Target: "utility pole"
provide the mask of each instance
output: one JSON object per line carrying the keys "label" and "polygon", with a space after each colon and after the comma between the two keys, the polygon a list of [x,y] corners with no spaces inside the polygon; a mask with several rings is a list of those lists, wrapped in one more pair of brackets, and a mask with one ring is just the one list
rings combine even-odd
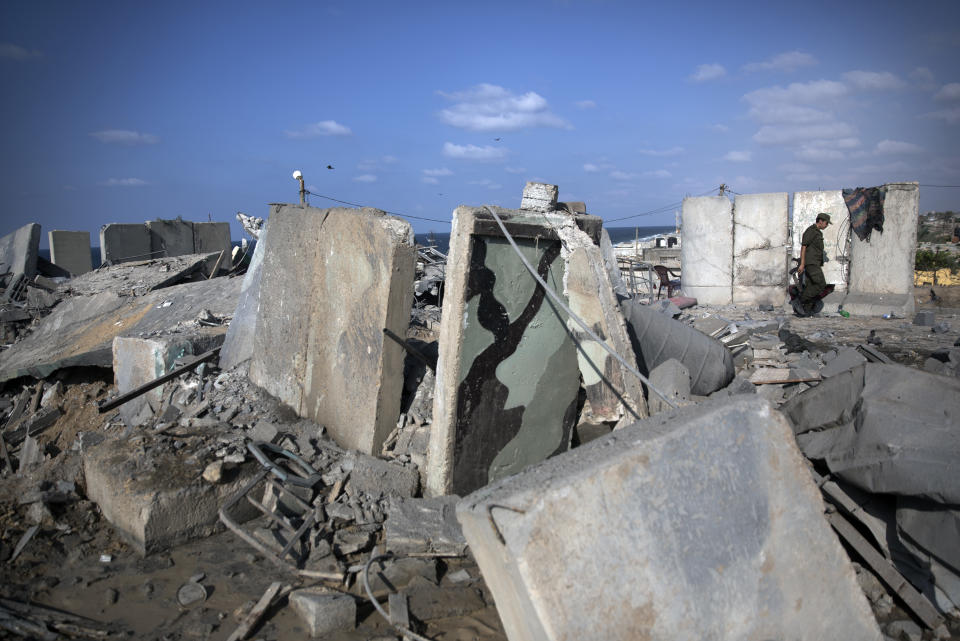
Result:
{"label": "utility pole", "polygon": [[305,185],[302,173],[300,170],[295,170],[292,175],[294,179],[298,180],[299,184],[299,190],[300,204],[303,205],[305,204],[305,198],[306,192]]}

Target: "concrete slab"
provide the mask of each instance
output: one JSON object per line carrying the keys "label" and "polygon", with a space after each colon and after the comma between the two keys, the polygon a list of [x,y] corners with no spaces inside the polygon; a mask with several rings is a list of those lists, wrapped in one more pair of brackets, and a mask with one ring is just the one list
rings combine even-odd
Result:
{"label": "concrete slab", "polygon": [[90,236],[89,231],[74,231],[54,230],[47,233],[50,247],[51,262],[75,275],[86,273],[92,270],[92,262]]}
{"label": "concrete slab", "polygon": [[[115,337],[112,344],[114,378],[118,393],[122,395],[173,370],[176,360],[185,356],[199,355],[222,344],[224,337],[224,327],[206,327],[189,334],[179,333],[150,338],[128,337]],[[152,417],[160,408],[164,400],[169,398],[170,390],[180,387],[176,380],[160,386],[120,406],[119,413],[126,425],[132,427],[140,425],[145,408]]]}
{"label": "concrete slab", "polygon": [[852,420],[855,406],[859,400],[864,384],[864,367],[861,365],[848,368],[841,372],[832,374],[830,378],[790,399],[781,406],[780,410],[789,420],[795,433],[799,435],[813,430],[845,424]]}
{"label": "concrete slab", "polygon": [[[851,239],[849,293],[843,303],[843,309],[854,315],[877,316],[894,311],[898,316],[911,317],[915,310],[915,302],[913,296],[913,270],[915,258],[918,218],[919,184],[913,183],[893,183],[885,185],[887,191],[884,203],[884,232],[873,231],[868,242],[862,241],[854,234]],[[881,297],[881,305],[872,304],[876,297]],[[895,302],[894,306],[885,305],[886,301]]]}
{"label": "concrete slab", "polygon": [[43,319],[32,333],[0,354],[0,382],[23,376],[45,378],[58,369],[73,366],[90,366],[110,368],[112,364],[112,343],[115,336],[131,336],[169,330],[181,323],[192,321],[205,309],[219,316],[229,315],[235,309],[241,283],[238,279],[216,279],[178,285],[137,297],[121,296],[110,291],[93,296],[77,296],[65,300],[55,307],[52,313]]}
{"label": "concrete slab", "polygon": [[732,302],[733,267],[733,203],[724,196],[684,198],[682,211],[683,221],[683,243],[681,247],[682,287],[684,294],[695,298],[702,304],[724,305]]}
{"label": "concrete slab", "polygon": [[[171,453],[162,454],[147,463],[142,460],[136,449],[137,440],[111,440],[83,451],[83,462],[87,496],[99,506],[104,516],[141,556],[165,550],[190,540],[207,536],[222,528],[218,516],[219,507],[255,473],[257,465],[246,465],[235,469],[232,480],[213,485],[202,480],[203,464],[190,465],[186,460]],[[241,522],[257,514],[241,502],[242,510],[231,516]]]}
{"label": "concrete slab", "polygon": [[[487,211],[463,206],[454,211],[440,334],[439,357],[427,473],[428,492],[433,495],[464,494],[568,448],[576,416],[579,375],[576,348],[568,332],[566,313],[554,306],[524,266]],[[497,209],[498,213],[526,257],[555,292],[563,292],[566,269],[561,254],[562,245],[555,229],[572,215],[563,212],[537,213]]]}
{"label": "concrete slab", "polygon": [[189,255],[183,256],[142,261],[133,261],[102,267],[71,279],[60,286],[59,291],[64,294],[90,296],[105,292],[111,292],[127,296],[138,296],[183,282],[202,269],[209,255]]}
{"label": "concrete slab", "polygon": [[[636,359],[623,315],[600,249],[587,234],[577,228],[571,219],[560,228],[565,247],[570,254],[565,257],[567,263],[566,292],[571,310],[578,316],[616,353],[622,356],[630,363],[636,363]],[[625,418],[630,422],[646,418],[648,411],[641,382],[589,336],[574,320],[568,318],[567,327],[577,346],[577,359],[593,422],[618,422]]]}
{"label": "concrete slab", "polygon": [[823,271],[827,283],[834,283],[836,292],[845,292],[847,288],[847,276],[849,269],[850,240],[849,213],[843,200],[842,191],[836,190],[795,192],[793,198],[792,239],[792,256],[799,259],[802,235],[809,226],[815,223],[816,216],[820,213],[829,213],[833,223],[823,231],[825,254],[830,260],[823,265]]}
{"label": "concrete slab", "polygon": [[170,220],[158,219],[146,222],[146,226],[150,234],[151,249],[153,257],[170,256],[175,256],[195,253],[193,223],[179,218]]}
{"label": "concrete slab", "polygon": [[[671,358],[660,364],[650,372],[650,381],[653,387],[661,392],[678,405],[684,405],[690,401],[691,393],[691,383],[689,371],[680,361]],[[655,394],[651,394],[650,405],[651,415],[660,413],[671,409],[664,400]]]}
{"label": "concrete slab", "polygon": [[881,635],[844,550],[823,517],[824,506],[785,418],[758,397],[741,396],[664,413],[602,438],[475,492],[458,504],[457,515],[511,640],[578,640],[821,639],[831,638],[880,640]]}
{"label": "concrete slab", "polygon": [[33,277],[36,273],[41,228],[39,224],[30,223],[5,236],[0,239],[0,282],[6,282],[5,274],[23,274],[28,278]]}
{"label": "concrete slab", "polygon": [[777,193],[736,195],[733,213],[733,274],[732,299],[734,304],[756,305],[765,304],[780,306],[787,301],[789,240],[788,235],[788,193]]}
{"label": "concrete slab", "polygon": [[836,356],[822,367],[820,371],[821,377],[825,379],[829,378],[863,364],[868,361],[856,348],[844,348],[839,351]]}
{"label": "concrete slab", "polygon": [[260,286],[267,226],[265,225],[260,231],[260,236],[243,280],[238,304],[231,320],[221,352],[219,362],[222,369],[229,369],[252,358],[254,351],[254,345],[260,301]]}
{"label": "concrete slab", "polygon": [[232,267],[232,246],[229,223],[223,222],[193,222],[192,226],[194,247],[190,253],[217,253],[224,251],[224,257],[220,266],[221,270],[229,271]]}
{"label": "concrete slab", "polygon": [[141,261],[151,258],[151,233],[145,224],[110,223],[100,228],[101,262],[115,264],[133,261]]}
{"label": "concrete slab", "polygon": [[291,205],[272,205],[264,248],[259,307],[249,379],[305,417],[323,425],[341,446],[370,454],[379,454],[383,442],[395,426],[399,415],[405,351],[383,334],[384,327],[401,336],[406,336],[413,295],[415,255],[413,232],[408,222],[374,209],[323,209]]}
{"label": "concrete slab", "polygon": [[392,500],[388,505],[387,512],[388,516],[384,524],[384,542],[387,550],[400,555],[451,557],[463,556],[467,544],[455,515],[455,508],[460,499],[457,495],[430,498],[412,498],[404,500]]}

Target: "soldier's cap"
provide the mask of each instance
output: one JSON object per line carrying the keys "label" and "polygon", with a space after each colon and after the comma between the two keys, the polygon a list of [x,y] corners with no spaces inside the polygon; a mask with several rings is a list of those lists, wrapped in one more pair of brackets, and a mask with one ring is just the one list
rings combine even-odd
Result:
{"label": "soldier's cap", "polygon": [[830,215],[826,213],[819,213],[816,218],[816,222],[822,220],[826,221],[828,225],[832,224]]}

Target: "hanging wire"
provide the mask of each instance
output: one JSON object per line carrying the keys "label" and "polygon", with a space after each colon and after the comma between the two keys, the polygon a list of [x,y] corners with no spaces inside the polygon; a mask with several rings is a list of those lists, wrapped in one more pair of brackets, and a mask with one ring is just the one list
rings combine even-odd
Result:
{"label": "hanging wire", "polygon": [[641,380],[647,387],[661,398],[672,408],[678,408],[674,402],[650,383],[649,379],[642,374],[604,341],[577,315],[567,305],[546,283],[525,257],[508,231],[498,214],[489,206],[483,207],[492,215],[507,240],[525,267],[531,275],[544,290],[546,294],[572,318],[598,345],[618,361],[632,374]]}
{"label": "hanging wire", "polygon": [[[451,224],[453,220],[445,220],[415,216],[403,213],[386,210],[381,210],[388,214],[394,215],[406,218],[440,223]],[[312,195],[339,203],[361,208],[368,207],[365,205],[351,202],[323,195],[307,190],[306,193]]]}
{"label": "hanging wire", "polygon": [[[682,201],[678,201],[658,208],[640,213],[612,219],[605,219],[603,223],[609,223],[624,220],[652,215],[660,213],[665,213],[670,210],[682,205]],[[707,196],[718,188],[712,188],[704,192],[693,197]]]}

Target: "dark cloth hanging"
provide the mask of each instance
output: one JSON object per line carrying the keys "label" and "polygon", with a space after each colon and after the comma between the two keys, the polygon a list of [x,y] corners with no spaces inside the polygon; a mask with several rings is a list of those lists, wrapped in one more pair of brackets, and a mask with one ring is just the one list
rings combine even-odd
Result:
{"label": "dark cloth hanging", "polygon": [[870,188],[842,189],[842,195],[850,216],[851,228],[861,241],[869,241],[871,233],[875,229],[882,233],[884,221],[884,203],[886,191],[886,187],[874,187]]}

